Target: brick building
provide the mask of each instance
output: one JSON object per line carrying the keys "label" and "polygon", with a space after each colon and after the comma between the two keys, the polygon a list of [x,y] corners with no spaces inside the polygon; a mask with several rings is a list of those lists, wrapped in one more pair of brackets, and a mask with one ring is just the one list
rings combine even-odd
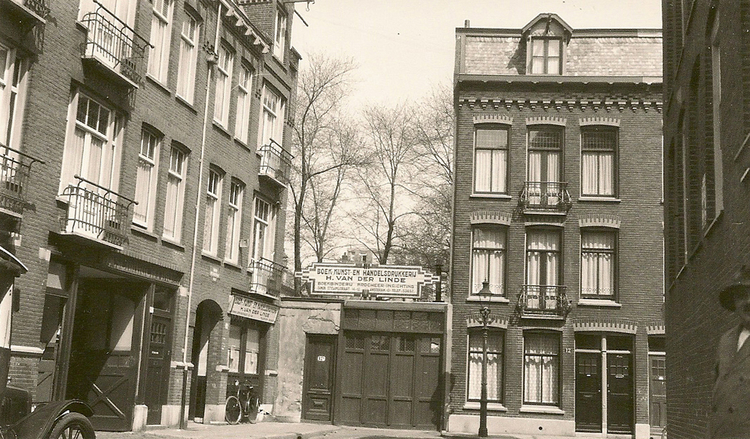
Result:
{"label": "brick building", "polygon": [[100,430],[136,430],[148,424],[175,425],[187,418],[200,422],[223,420],[226,394],[233,391],[235,380],[249,380],[260,389],[262,402],[274,401],[277,367],[275,322],[284,276],[282,263],[285,190],[293,99],[299,56],[289,45],[294,4],[271,0],[169,0],[0,0],[0,217],[2,245],[29,268],[15,283],[20,303],[13,319],[10,376],[14,385],[32,390],[35,402],[72,398],[84,399],[94,408],[93,425]]}
{"label": "brick building", "polygon": [[718,290],[750,265],[749,206],[747,202],[747,179],[750,167],[748,148],[750,125],[750,97],[747,93],[750,76],[750,41],[746,30],[750,27],[750,1],[678,1],[666,0],[662,2],[664,33],[664,91],[665,97],[664,134],[665,234],[666,238],[665,267],[669,413],[669,436],[680,438],[705,438],[711,401],[717,345],[721,334],[737,323],[718,303]]}
{"label": "brick building", "polygon": [[[482,325],[476,312],[485,304],[491,309],[487,348],[489,435],[507,433],[574,435],[579,432],[631,434],[639,439],[660,431],[665,421],[661,173],[662,85],[661,74],[661,31],[638,29],[573,29],[555,14],[541,14],[521,29],[456,28],[455,97],[457,128],[452,261],[452,344],[448,410],[448,430],[475,433],[478,427],[483,361]],[[492,300],[478,294],[486,281]]]}

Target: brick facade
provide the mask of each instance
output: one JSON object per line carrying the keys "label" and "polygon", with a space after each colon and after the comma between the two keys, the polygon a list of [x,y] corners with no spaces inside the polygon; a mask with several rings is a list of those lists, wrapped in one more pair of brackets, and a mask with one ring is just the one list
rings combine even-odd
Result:
{"label": "brick facade", "polygon": [[[468,398],[468,332],[482,330],[476,315],[483,305],[488,305],[494,320],[489,330],[503,335],[502,394],[489,405],[488,427],[490,435],[507,433],[575,435],[575,431],[628,432],[641,439],[650,435],[649,374],[650,339],[663,337],[662,211],[661,198],[661,33],[655,30],[572,30],[555,14],[541,14],[522,30],[457,28],[455,87],[457,125],[455,158],[456,174],[453,217],[452,279],[453,326],[448,430],[475,433],[479,423],[479,400]],[[576,337],[598,340],[595,351],[612,361],[620,354],[614,343],[627,339],[631,390],[632,418],[619,423],[601,407],[615,405],[612,398],[597,407],[604,412],[598,426],[583,427],[576,411],[576,354],[587,350],[576,342]],[[563,293],[572,306],[570,313],[560,312],[563,302],[550,312],[530,316],[523,308],[529,304],[519,296],[535,288],[525,275],[531,269],[527,251],[533,231],[553,231],[559,234],[557,281],[545,285],[555,285],[558,297]],[[531,186],[525,187],[530,164],[529,131],[533,129],[553,129],[562,132],[557,181],[566,183],[570,202],[562,192],[559,206],[535,208]],[[524,342],[526,334],[551,334],[557,341],[558,385],[553,403],[532,404],[524,388],[525,377]],[[583,196],[581,133],[594,128],[616,131],[614,191],[606,196]],[[614,295],[591,299],[582,297],[582,232],[609,232],[615,237]],[[504,290],[483,303],[472,288],[474,264],[473,243],[478,229],[500,232],[504,237]],[[507,129],[507,168],[505,189],[476,191],[475,147],[476,129]],[[535,75],[532,69],[531,39],[536,37],[561,40],[560,74]]]}

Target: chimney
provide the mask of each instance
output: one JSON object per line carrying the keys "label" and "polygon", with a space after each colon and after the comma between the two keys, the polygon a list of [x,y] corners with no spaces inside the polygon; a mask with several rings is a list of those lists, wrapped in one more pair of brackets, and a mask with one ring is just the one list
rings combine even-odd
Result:
{"label": "chimney", "polygon": [[466,19],[464,22],[464,27],[466,28],[470,28],[470,20]]}

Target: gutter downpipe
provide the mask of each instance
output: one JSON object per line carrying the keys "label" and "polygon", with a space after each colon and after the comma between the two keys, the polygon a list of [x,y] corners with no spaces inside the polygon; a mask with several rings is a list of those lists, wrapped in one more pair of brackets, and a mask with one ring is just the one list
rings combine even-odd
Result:
{"label": "gutter downpipe", "polygon": [[[189,338],[190,319],[191,311],[197,253],[198,230],[200,215],[199,217],[202,195],[201,189],[203,186],[204,162],[208,121],[208,107],[213,68],[217,61],[214,54],[209,54],[208,63],[207,81],[206,86],[201,148],[199,163],[199,169],[198,188],[195,206],[195,212],[194,231],[192,244],[191,261],[189,280],[184,340],[182,360],[183,365],[182,392],[180,410],[180,423],[179,428],[183,430],[187,429],[187,417],[185,411],[187,404],[187,394],[188,364],[187,357]],[[218,3],[214,50],[218,47],[219,41],[219,31],[221,23],[221,14],[222,2]]]}

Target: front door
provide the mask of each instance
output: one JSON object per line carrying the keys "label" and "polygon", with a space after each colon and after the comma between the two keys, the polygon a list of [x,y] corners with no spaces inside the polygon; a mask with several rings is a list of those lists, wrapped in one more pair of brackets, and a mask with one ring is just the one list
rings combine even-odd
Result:
{"label": "front door", "polygon": [[631,363],[632,359],[630,354],[613,354],[607,355],[608,371],[607,381],[608,385],[608,408],[607,413],[609,433],[617,433],[628,434],[632,433],[633,413],[633,386],[632,367]]}
{"label": "front door", "polygon": [[80,281],[74,321],[66,397],[81,399],[87,402],[94,412],[91,418],[95,430],[126,431],[131,430],[132,424],[138,356],[139,322],[137,309],[143,292],[143,286],[129,286],[106,279],[92,279]]}
{"label": "front door", "polygon": [[602,403],[601,388],[602,378],[600,373],[601,369],[601,353],[579,353],[576,354],[576,380],[575,421],[576,431],[585,432],[602,432]]}
{"label": "front door", "polygon": [[333,387],[335,356],[335,336],[315,335],[308,335],[306,348],[305,359],[304,381],[303,418],[307,420],[332,421]]}
{"label": "front door", "polygon": [[649,354],[650,366],[650,426],[662,429],[666,426],[666,394],[665,355],[661,354]]}
{"label": "front door", "polygon": [[150,328],[147,371],[146,375],[145,402],[148,408],[147,424],[151,425],[160,424],[161,420],[162,405],[166,404],[167,388],[169,373],[168,367],[169,363],[170,353],[168,349],[171,329],[171,318],[155,314],[152,317]]}

